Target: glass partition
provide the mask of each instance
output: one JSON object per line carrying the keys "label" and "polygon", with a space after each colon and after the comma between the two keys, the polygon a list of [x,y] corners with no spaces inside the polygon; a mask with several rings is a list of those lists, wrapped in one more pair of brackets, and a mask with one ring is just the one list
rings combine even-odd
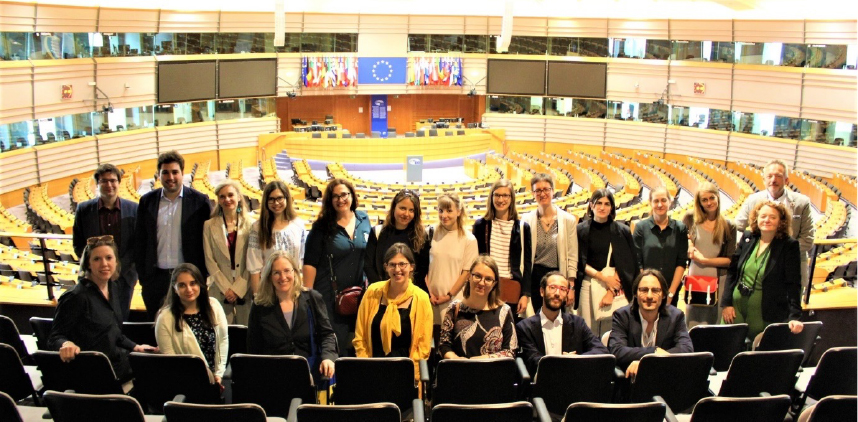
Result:
{"label": "glass partition", "polygon": [[735,59],[735,46],[733,42],[701,41],[671,41],[671,49],[670,60],[683,60],[713,62],[733,63]]}
{"label": "glass partition", "polygon": [[609,57],[624,58],[640,58],[666,60],[670,58],[671,54],[671,42],[668,40],[658,40],[642,38],[609,38],[608,51]]}
{"label": "glass partition", "polygon": [[570,56],[599,57],[608,57],[608,50],[609,42],[607,38],[589,38],[567,37],[549,37],[549,55]]}
{"label": "glass partition", "polygon": [[[546,55],[548,52],[548,37],[530,36],[511,36],[510,43],[507,54],[540,55]],[[497,54],[497,36],[490,36],[490,53]]]}

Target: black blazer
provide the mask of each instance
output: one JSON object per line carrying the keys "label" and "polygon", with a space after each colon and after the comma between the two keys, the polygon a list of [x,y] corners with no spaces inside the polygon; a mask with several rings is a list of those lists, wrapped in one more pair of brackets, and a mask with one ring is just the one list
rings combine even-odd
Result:
{"label": "black blazer", "polygon": [[[612,251],[612,257],[626,297],[631,303],[633,299],[632,284],[640,270],[638,264],[636,247],[630,230],[625,224],[615,221],[610,226],[610,232]],[[577,225],[578,247],[579,255],[577,280],[583,280],[586,275],[585,271],[587,263],[587,253],[589,245],[589,233],[592,221],[590,218]],[[576,282],[575,287],[575,297],[579,299],[582,282]],[[579,305],[576,300],[575,309]]]}
{"label": "black blazer", "polygon": [[[135,225],[138,208],[138,203],[125,199],[119,198],[121,218],[120,229],[119,259],[121,266],[121,281],[132,286],[136,283],[138,275],[134,265]],[[75,213],[75,218],[73,228],[73,247],[76,255],[81,258],[88,238],[101,236],[98,209],[99,197],[78,204]]]}
{"label": "black blazer", "polygon": [[[592,332],[581,317],[564,312],[559,316],[563,318],[562,331],[562,352],[575,352],[579,355],[609,354],[608,350]],[[531,374],[535,374],[537,369],[539,360],[546,354],[545,349],[544,338],[539,314],[538,314],[517,322],[516,328],[519,344],[521,348],[521,356]]]}
{"label": "black blazer", "polygon": [[[763,294],[762,299],[762,314],[764,321],[775,323],[799,319],[801,315],[800,294],[801,287],[800,258],[800,247],[798,241],[790,237],[774,238],[769,247],[770,253],[762,281]],[[755,246],[759,242],[760,236],[749,231],[745,231],[738,247],[733,255],[727,272],[726,287],[722,296],[722,303],[724,307],[733,306],[733,292],[743,275],[743,268]]]}
{"label": "black blazer", "polygon": [[667,305],[661,310],[657,324],[656,347],[642,347],[641,339],[642,327],[640,315],[636,303],[619,309],[614,312],[609,342],[609,351],[617,357],[617,366],[626,369],[631,362],[641,359],[645,355],[654,353],[657,346],[671,353],[693,353],[693,346],[687,330],[684,313],[672,305]]}
{"label": "black blazer", "polygon": [[311,358],[310,332],[308,312],[308,307],[312,309],[314,321],[313,334],[317,349],[322,360],[329,359],[333,361],[337,359],[337,344],[335,335],[328,318],[327,309],[320,294],[314,290],[308,290],[301,294],[293,311],[292,329],[288,325],[278,303],[271,306],[252,305],[249,316],[247,346],[248,353],[268,355],[298,355]]}
{"label": "black blazer", "polygon": [[[532,253],[531,236],[531,232],[529,224],[518,219],[513,226],[512,232],[510,236],[509,257],[509,262],[512,278],[520,283],[522,295],[529,296],[532,294],[531,287]],[[492,221],[481,218],[474,223],[472,231],[477,241],[479,254],[488,254],[490,251]],[[524,239],[524,271],[522,272],[521,268],[522,246],[521,242],[522,238],[522,225],[524,231],[523,235]]]}
{"label": "black blazer", "polygon": [[[182,242],[181,246],[184,262],[191,263],[198,267],[204,279],[208,277],[205,261],[203,242],[203,229],[205,222],[210,218],[211,206],[208,196],[185,185],[183,191],[181,227]],[[149,276],[157,269],[157,226],[158,210],[162,188],[150,191],[142,196],[139,203],[135,231],[134,253],[137,271],[140,277],[141,285],[147,283]]]}

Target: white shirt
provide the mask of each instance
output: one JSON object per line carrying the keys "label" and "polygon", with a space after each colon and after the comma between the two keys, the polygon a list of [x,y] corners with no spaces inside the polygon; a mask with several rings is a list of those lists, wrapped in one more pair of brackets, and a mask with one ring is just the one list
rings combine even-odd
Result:
{"label": "white shirt", "polygon": [[563,319],[561,314],[559,312],[554,321],[549,320],[547,316],[543,312],[540,308],[539,315],[543,334],[546,356],[553,355],[562,355],[562,331]]}
{"label": "white shirt", "polygon": [[639,310],[639,315],[641,319],[642,328],[641,341],[642,347],[656,347],[657,328],[659,319],[658,313],[656,319],[653,323],[653,328],[651,334],[647,335],[647,331],[649,324],[647,320],[641,315]]}
{"label": "white shirt", "polygon": [[766,195],[769,201],[782,204],[792,211],[792,208],[785,188],[784,190],[779,198],[775,199],[767,189],[766,191]]}
{"label": "white shirt", "polygon": [[182,200],[184,187],[181,185],[179,194],[175,199],[171,200],[164,195],[164,189],[162,189],[158,208],[157,223],[157,263],[159,268],[164,269],[171,269],[176,267],[181,263],[185,262],[183,256],[181,245],[182,245],[181,223],[182,217]]}

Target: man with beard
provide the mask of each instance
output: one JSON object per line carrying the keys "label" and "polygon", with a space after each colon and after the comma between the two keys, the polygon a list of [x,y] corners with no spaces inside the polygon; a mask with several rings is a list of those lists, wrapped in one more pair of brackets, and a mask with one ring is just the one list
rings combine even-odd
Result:
{"label": "man with beard", "polygon": [[535,374],[540,359],[547,355],[563,355],[608,354],[607,350],[587,326],[582,318],[562,311],[566,305],[567,296],[571,288],[569,280],[556,270],[544,275],[540,282],[540,294],[543,299],[543,305],[538,314],[521,321],[516,325],[517,334],[521,350],[521,355],[530,373]]}
{"label": "man with beard", "polygon": [[613,315],[612,328],[609,341],[610,352],[617,357],[617,365],[625,371],[626,378],[633,378],[636,374],[640,359],[647,354],[693,353],[693,346],[686,327],[684,313],[665,301],[665,294],[668,290],[668,283],[658,270],[645,269],[636,278],[633,283],[634,300],[631,304],[615,311]]}

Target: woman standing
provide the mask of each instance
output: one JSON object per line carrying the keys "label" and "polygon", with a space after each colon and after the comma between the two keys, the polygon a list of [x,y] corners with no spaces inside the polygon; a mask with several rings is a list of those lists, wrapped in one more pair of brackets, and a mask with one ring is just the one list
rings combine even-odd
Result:
{"label": "woman standing", "polygon": [[787,207],[782,204],[769,201],[764,201],[757,205],[751,213],[749,231],[745,232],[731,260],[726,279],[726,287],[722,296],[724,322],[728,324],[739,323],[748,323],[749,338],[753,339],[764,330],[769,323],[788,322],[790,330],[794,333],[802,332],[800,297],[801,282],[800,263],[800,250],[798,242],[790,236],[791,213]]}
{"label": "woman standing", "polygon": [[262,281],[257,295],[251,308],[248,329],[247,347],[248,353],[267,355],[299,355],[306,358],[316,380],[321,376],[330,377],[334,375],[334,362],[337,358],[337,342],[328,317],[327,308],[322,297],[318,292],[304,288],[294,259],[285,251],[274,251],[267,260],[262,273]]}
{"label": "woman standing", "polygon": [[302,262],[307,234],[305,227],[305,221],[299,218],[293,207],[293,199],[287,186],[279,179],[266,184],[262,197],[261,218],[253,224],[248,241],[247,264],[246,268],[250,276],[251,289],[256,292],[260,277],[260,273],[269,256],[276,250],[286,251],[296,263]]}
{"label": "woman standing", "polygon": [[198,268],[191,263],[184,263],[175,268],[171,277],[170,290],[156,320],[156,337],[160,351],[165,354],[190,354],[203,358],[209,371],[210,382],[222,385],[221,381],[226,367],[228,352],[228,325],[224,311],[217,300],[209,297],[206,285]]}
{"label": "woman standing", "polygon": [[247,296],[249,275],[245,263],[251,226],[246,214],[247,206],[238,183],[233,180],[227,179],[219,184],[215,189],[217,204],[213,210],[211,219],[205,222],[203,230],[203,243],[206,267],[208,275],[207,286],[214,286],[211,290],[211,297],[222,304],[228,323],[246,325],[252,296]]}
{"label": "woman standing", "polygon": [[[577,275],[578,261],[578,244],[576,218],[553,204],[554,190],[554,182],[551,174],[539,173],[532,178],[530,182],[534,198],[538,205],[537,209],[526,214],[523,219],[536,233],[531,236],[532,267],[530,292],[539,292],[539,284],[543,276],[552,271],[558,271],[570,281],[571,289],[576,286],[575,279]],[[542,297],[537,294],[531,294],[533,312],[538,314],[542,304]],[[568,299],[567,306],[572,306],[575,301],[574,294]]]}
{"label": "woman standing", "polygon": [[438,199],[439,224],[434,233],[430,249],[430,262],[428,280],[428,286],[430,299],[433,305],[433,325],[440,326],[443,312],[447,307],[447,303],[457,297],[468,279],[468,271],[478,255],[478,249],[477,242],[473,234],[464,231],[465,211],[459,198],[454,194],[443,194]]}
{"label": "woman standing", "polygon": [[640,270],[637,264],[637,254],[630,230],[626,225],[615,221],[616,209],[613,193],[606,189],[597,189],[591,196],[587,213],[588,219],[577,225],[577,233],[579,248],[578,279],[582,281],[576,288],[576,295],[580,298],[579,313],[596,336],[600,336],[612,328],[611,312],[621,305],[627,304],[633,297],[632,283]]}
{"label": "woman standing", "polygon": [[429,252],[430,240],[422,223],[420,201],[419,197],[416,192],[406,189],[399,191],[393,199],[384,223],[374,227],[370,233],[366,247],[366,256],[364,260],[364,268],[369,284],[386,279],[388,274],[386,270],[384,258],[386,252],[393,244],[402,243],[409,245],[413,253],[417,258],[416,266],[412,274],[413,278],[412,283],[427,292],[426,281],[429,265]]}
{"label": "woman standing", "polygon": [[[516,316],[525,313],[529,296],[531,295],[531,285],[530,280],[532,252],[530,224],[520,221],[516,208],[515,189],[508,179],[500,179],[493,184],[487,202],[487,213],[473,225],[473,233],[477,241],[479,254],[488,254],[496,261],[500,273],[501,295],[505,302],[513,309]],[[516,294],[511,294],[508,290]]]}
{"label": "woman standing", "polygon": [[677,294],[681,286],[681,281],[686,265],[688,253],[688,233],[686,227],[683,223],[669,217],[668,213],[673,199],[665,187],[658,187],[650,191],[651,216],[641,221],[636,224],[633,237],[639,254],[638,259],[638,265],[640,269],[649,268],[658,269],[669,283],[669,291],[667,295],[668,304],[676,306],[678,302]]}
{"label": "woman standing", "polygon": [[337,336],[340,354],[346,356],[351,344],[351,334],[354,330],[355,314],[345,315],[336,312],[334,301],[337,294],[343,290],[355,286],[365,287],[364,266],[363,262],[366,245],[371,228],[367,214],[363,211],[357,211],[358,202],[353,185],[345,179],[335,179],[329,182],[324,192],[322,208],[307,237],[306,250],[303,269],[304,285],[308,288],[317,290],[324,299],[333,329]]}
{"label": "woman standing", "polygon": [[415,260],[410,246],[404,243],[395,243],[384,254],[385,268],[390,279],[374,283],[368,288],[361,303],[356,324],[355,337],[353,342],[357,357],[408,357],[413,360],[415,368],[415,379],[419,379],[419,369],[418,362],[422,359],[428,359],[432,340],[432,309],[428,294],[415,286],[411,281],[415,265]]}
{"label": "woman standing", "polygon": [[512,312],[509,306],[500,300],[498,284],[499,274],[497,265],[490,256],[480,255],[470,269],[469,281],[464,288],[464,299],[452,302],[445,314],[440,337],[439,352],[444,359],[479,359],[515,356],[515,351],[518,347]]}
{"label": "woman standing", "polygon": [[707,324],[717,324],[721,313],[720,306],[716,306],[726,278],[727,268],[730,264],[730,258],[736,250],[736,237],[737,227],[733,222],[724,218],[720,213],[719,190],[714,184],[704,183],[695,195],[695,206],[692,212],[687,213],[683,221],[688,229],[690,244],[688,250],[688,257],[690,261],[687,280],[693,277],[697,278],[714,279],[716,288],[711,294],[710,305],[687,303],[686,316],[689,329],[696,325]]}

